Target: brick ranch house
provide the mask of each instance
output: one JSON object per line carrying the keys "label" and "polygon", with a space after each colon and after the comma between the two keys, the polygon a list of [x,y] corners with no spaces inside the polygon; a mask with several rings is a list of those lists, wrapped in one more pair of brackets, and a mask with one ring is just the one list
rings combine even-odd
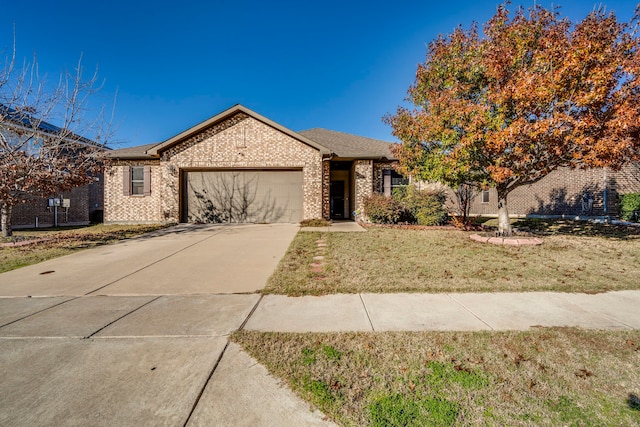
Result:
{"label": "brick ranch house", "polygon": [[[67,226],[86,225],[92,222],[102,222],[103,204],[103,193],[104,187],[102,174],[96,174],[92,183],[83,186],[79,186],[58,194],[52,194],[47,198],[33,198],[12,207],[11,222],[13,228],[51,227],[56,223],[60,226]],[[19,140],[24,134],[31,135],[36,138],[46,138],[53,134],[59,134],[64,130],[54,125],[19,113],[12,109],[0,104],[0,120],[2,124],[0,128],[0,138],[10,143]],[[71,134],[71,140],[74,145],[81,146],[90,146],[94,150],[109,151],[107,147],[75,134]],[[49,205],[49,198],[55,198],[63,199],[64,206],[59,206],[57,210]]]}
{"label": "brick ranch house", "polygon": [[390,193],[392,185],[397,182],[398,176],[392,169],[394,158],[387,142],[322,129],[294,132],[241,105],[236,105],[161,143],[114,150],[109,153],[110,161],[105,170],[105,207],[104,218],[106,223],[177,222],[211,223],[222,222],[285,222],[294,223],[310,218],[354,219],[354,212],[362,212],[363,198],[375,190]]}
{"label": "brick ranch house", "polygon": [[[405,185],[407,181],[393,170],[395,160],[388,142],[322,129],[294,132],[241,105],[236,105],[161,143],[114,150],[109,153],[110,160],[105,168],[105,223],[178,222],[208,223],[225,222],[295,222],[313,218],[338,219],[354,219],[363,212],[363,199],[375,192],[390,195],[394,186]],[[617,172],[602,169],[578,170],[559,169],[535,184],[518,188],[509,195],[510,214],[514,216],[539,215],[603,215],[615,213],[617,194],[640,191],[640,169],[634,165]],[[482,191],[473,201],[472,215],[497,215],[496,190]]]}

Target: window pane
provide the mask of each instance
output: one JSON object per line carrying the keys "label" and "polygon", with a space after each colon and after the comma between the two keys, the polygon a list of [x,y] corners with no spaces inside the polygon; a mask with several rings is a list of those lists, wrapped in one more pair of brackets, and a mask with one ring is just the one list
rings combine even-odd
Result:
{"label": "window pane", "polygon": [[144,179],[144,167],[132,167],[131,169],[132,177],[132,181],[143,181]]}
{"label": "window pane", "polygon": [[395,171],[391,171],[391,183],[392,187],[408,185],[409,183],[409,179],[403,176]]}
{"label": "window pane", "polygon": [[144,193],[144,186],[143,182],[132,182],[131,189],[131,194],[136,195],[143,195]]}

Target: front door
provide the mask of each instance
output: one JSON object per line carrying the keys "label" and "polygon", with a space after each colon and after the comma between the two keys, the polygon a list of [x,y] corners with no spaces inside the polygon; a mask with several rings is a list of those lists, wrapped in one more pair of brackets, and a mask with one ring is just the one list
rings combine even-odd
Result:
{"label": "front door", "polygon": [[330,197],[331,219],[345,219],[345,181],[332,181],[330,184]]}

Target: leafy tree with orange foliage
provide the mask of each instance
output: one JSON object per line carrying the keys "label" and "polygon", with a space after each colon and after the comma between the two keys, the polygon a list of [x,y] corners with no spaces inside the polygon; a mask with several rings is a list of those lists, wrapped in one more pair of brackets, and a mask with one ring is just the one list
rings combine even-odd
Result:
{"label": "leafy tree with orange foliage", "polygon": [[419,65],[414,83],[408,91],[408,98],[415,106],[414,110],[399,107],[395,115],[386,116],[384,120],[393,127],[393,132],[403,143],[396,148],[401,170],[420,179],[437,180],[454,187],[466,182],[474,182],[485,187],[495,187],[498,194],[499,232],[504,235],[511,235],[507,203],[508,193],[520,186],[535,183],[559,167],[583,168],[598,167],[619,168],[627,162],[640,159],[640,47],[635,25],[639,14],[629,23],[619,22],[614,14],[597,9],[575,25],[556,11],[537,5],[527,10],[520,8],[511,15],[505,2],[485,25],[481,36],[476,25],[467,30],[459,28],[446,37],[441,36],[429,44],[425,63]]}

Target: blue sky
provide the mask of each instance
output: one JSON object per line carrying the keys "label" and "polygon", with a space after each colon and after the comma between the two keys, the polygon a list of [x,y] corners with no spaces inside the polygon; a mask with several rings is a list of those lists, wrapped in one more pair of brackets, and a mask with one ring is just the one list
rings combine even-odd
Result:
{"label": "blue sky", "polygon": [[[6,1],[0,14],[0,52],[11,48],[15,28],[18,57],[30,59],[36,52],[41,73],[56,76],[66,69],[72,69],[82,54],[84,67],[90,72],[96,67],[105,85],[93,102],[110,104],[118,92],[114,119],[117,129],[115,148],[163,141],[235,104],[240,103],[295,131],[320,127],[389,141],[393,141],[390,128],[381,122],[381,117],[394,111],[402,102],[414,78],[417,64],[424,61],[427,44],[439,34],[448,34],[458,25],[468,28],[473,21],[483,23],[494,14],[498,0],[430,1],[348,1],[188,1],[138,1],[37,0],[28,2]],[[574,0],[561,2],[561,13],[574,21],[582,19],[596,5],[604,5],[622,20],[630,20],[637,2],[633,0],[621,1]],[[511,8],[533,5],[533,1],[513,1]],[[537,1],[548,8],[553,2]]]}

